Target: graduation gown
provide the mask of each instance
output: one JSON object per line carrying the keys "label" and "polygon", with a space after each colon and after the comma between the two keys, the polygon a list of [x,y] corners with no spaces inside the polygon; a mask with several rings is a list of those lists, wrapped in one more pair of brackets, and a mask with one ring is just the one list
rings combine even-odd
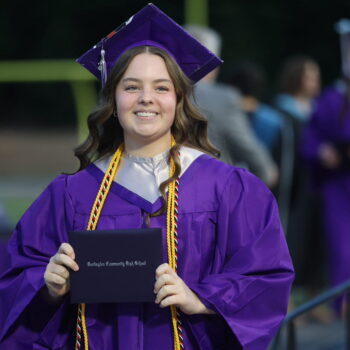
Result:
{"label": "graduation gown", "polygon": [[[303,153],[309,164],[313,172],[313,181],[316,188],[319,189],[322,197],[325,229],[327,244],[327,250],[330,272],[330,280],[332,285],[336,285],[345,281],[350,278],[350,257],[348,249],[350,241],[349,229],[350,225],[350,155],[346,148],[350,149],[350,108],[345,102],[345,86],[340,82],[326,89],[320,97],[318,101],[317,108],[305,130],[303,141]],[[329,143],[338,148],[338,152],[342,159],[341,165],[335,169],[330,170],[321,164],[318,153],[320,146],[324,143]]]}
{"label": "graduation gown", "polygon": [[[206,306],[215,311],[214,315],[182,315],[185,349],[266,349],[284,317],[293,276],[293,268],[280,223],[275,199],[263,183],[247,171],[230,166],[204,154],[193,161],[180,178],[179,197],[179,249],[178,274],[197,295]],[[44,272],[50,257],[56,253],[60,244],[68,241],[67,231],[86,229],[90,212],[104,174],[99,168],[92,164],[84,170],[72,175],[61,175],[50,184],[22,217],[9,243],[8,250],[11,257],[11,267],[0,277],[0,349],[73,349],[77,306],[69,303],[68,294],[58,306],[50,306],[40,297],[40,291],[44,286]],[[127,303],[123,304],[88,304],[86,313],[90,350],[126,350],[173,349],[173,340],[169,308],[163,309],[152,303]],[[161,199],[151,203],[114,181],[98,223],[98,229],[120,229],[145,227],[145,215],[156,211],[161,205]],[[165,242],[166,216],[151,217],[151,227],[162,227]],[[168,256],[164,245],[164,257]]]}

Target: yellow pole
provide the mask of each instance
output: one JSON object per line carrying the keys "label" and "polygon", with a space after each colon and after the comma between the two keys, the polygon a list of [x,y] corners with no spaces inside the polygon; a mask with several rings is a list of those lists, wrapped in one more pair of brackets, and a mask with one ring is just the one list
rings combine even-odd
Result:
{"label": "yellow pole", "polygon": [[97,103],[97,93],[95,85],[96,78],[84,69],[72,59],[62,59],[60,60],[26,60],[0,61],[0,83],[28,83],[51,82],[66,82],[70,83],[76,109],[78,136],[79,142],[83,141],[87,135],[87,129],[86,118]]}
{"label": "yellow pole", "polygon": [[72,91],[74,97],[77,119],[78,138],[79,142],[84,141],[88,134],[87,121],[87,116],[91,113],[97,102],[97,93],[93,82],[89,81],[76,81],[70,83]]}

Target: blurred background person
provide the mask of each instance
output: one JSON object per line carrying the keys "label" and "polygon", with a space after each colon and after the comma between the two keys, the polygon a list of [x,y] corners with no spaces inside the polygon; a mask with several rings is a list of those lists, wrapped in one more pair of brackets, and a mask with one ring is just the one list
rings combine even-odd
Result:
{"label": "blurred background person", "polygon": [[[216,79],[219,71],[216,69],[201,80],[195,88],[195,101],[199,108],[208,120],[208,127],[209,139],[221,152],[221,159],[230,164],[245,166],[253,173],[264,181],[269,187],[273,187],[278,181],[278,170],[266,147],[259,141],[252,130],[246,117],[241,109],[241,103],[240,96],[236,90],[227,85],[221,83],[217,83]],[[215,54],[220,55],[221,45],[221,39],[218,33],[209,28],[197,25],[186,25],[185,27],[194,37]]]}
{"label": "blurred background person", "polygon": [[[314,107],[314,99],[319,94],[320,86],[320,70],[318,64],[311,58],[304,55],[297,55],[287,58],[283,65],[278,78],[278,87],[279,91],[274,100],[274,106],[280,111],[283,118],[283,127],[281,130],[280,154],[277,155],[279,167],[281,172],[278,193],[278,197],[282,219],[284,225],[287,232],[299,230],[301,228],[290,228],[295,218],[299,218],[298,208],[302,206],[298,198],[303,192],[306,185],[305,172],[299,150],[300,139],[303,127],[310,117]],[[304,208],[300,211],[304,214]]]}
{"label": "blurred background person", "polygon": [[297,55],[289,58],[284,62],[279,79],[279,92],[275,99],[275,105],[281,109],[284,113],[288,113],[292,117],[302,122],[308,120],[313,110],[314,98],[319,94],[320,86],[320,71],[319,66],[315,60],[305,55]]}
{"label": "blurred background person", "polygon": [[279,91],[274,100],[274,105],[282,117],[283,128],[281,130],[281,134],[279,152],[277,156],[280,169],[280,179],[278,191],[278,197],[282,219],[284,225],[287,232],[304,232],[298,225],[304,225],[304,220],[305,208],[303,208],[303,195],[304,191],[307,186],[306,173],[299,150],[300,139],[303,128],[310,116],[314,107],[314,99],[318,95],[320,88],[320,71],[317,63],[312,59],[303,55],[300,55],[287,58],[283,65],[278,78],[279,84]]}
{"label": "blurred background person", "polygon": [[[280,167],[280,181],[278,191],[278,199],[281,213],[287,234],[287,239],[296,270],[295,289],[293,303],[296,305],[315,296],[325,284],[324,237],[321,215],[321,209],[319,195],[310,185],[310,174],[301,156],[300,146],[303,130],[315,107],[315,98],[319,95],[321,80],[319,66],[315,60],[305,55],[295,55],[286,59],[282,66],[278,80],[279,84],[279,91],[274,100],[274,105],[280,112],[283,119],[278,159],[278,163]],[[314,310],[305,317],[327,323],[334,318],[327,305]]]}
{"label": "blurred background person", "polygon": [[[299,56],[287,61],[282,75],[283,85],[290,94],[283,93],[277,97],[288,102],[285,109],[276,109],[263,101],[267,96],[266,76],[262,68],[256,63],[245,61],[235,66],[230,77],[230,83],[242,93],[242,107],[249,117],[253,128],[258,138],[267,146],[282,170],[280,174],[280,185],[274,190],[278,199],[293,257],[297,266],[297,276],[296,285],[302,286],[308,299],[318,292],[322,283],[323,270],[322,257],[322,245],[315,250],[315,245],[322,243],[321,226],[317,211],[309,218],[311,210],[309,206],[314,204],[302,166],[299,160],[298,149],[299,140],[304,121],[309,118],[306,110],[310,111],[314,103],[313,98],[319,87],[319,79],[315,79],[319,74],[317,65]],[[328,321],[329,317],[327,311],[312,311],[312,317],[322,321]],[[293,195],[295,200],[290,208],[290,203],[285,191]],[[294,173],[301,177],[301,181],[294,185]],[[302,96],[300,105],[305,104],[308,108],[299,107],[298,96]],[[286,88],[290,82],[295,82],[295,88]],[[294,210],[289,224],[288,220],[291,213],[290,209]],[[295,299],[300,299],[298,291]],[[309,69],[316,71],[310,74]],[[286,164],[291,158],[293,162]],[[294,161],[295,167],[291,167]]]}
{"label": "blurred background person", "polygon": [[[340,39],[342,59],[342,78],[326,88],[318,100],[317,107],[305,130],[303,148],[303,153],[313,171],[313,180],[320,190],[322,198],[324,224],[326,233],[327,251],[331,285],[334,286],[343,282],[350,278],[350,256],[349,251],[350,237],[349,233],[350,227],[350,108],[350,20],[344,19],[336,23],[336,29],[340,35]],[[340,299],[337,303],[337,310],[340,311]]]}
{"label": "blurred background person", "polygon": [[248,117],[255,134],[262,143],[267,147],[272,157],[275,154],[278,147],[282,124],[282,118],[279,112],[270,105],[264,101],[267,95],[266,79],[266,75],[261,66],[254,62],[250,61],[244,61],[234,66],[228,80],[229,84],[231,85],[239,91],[241,95],[241,107]]}

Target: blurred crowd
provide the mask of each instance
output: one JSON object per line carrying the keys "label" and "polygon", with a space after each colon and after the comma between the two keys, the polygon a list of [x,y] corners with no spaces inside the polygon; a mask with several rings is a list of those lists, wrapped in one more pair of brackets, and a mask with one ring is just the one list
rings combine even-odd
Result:
{"label": "blurred crowd", "polygon": [[[231,74],[225,77],[225,84],[216,82],[215,74],[202,80],[195,89],[196,102],[208,119],[210,139],[221,152],[223,160],[248,169],[263,180],[275,194],[279,204],[281,220],[284,227],[296,271],[295,289],[303,290],[303,302],[311,298],[326,288],[337,285],[350,279],[350,256],[348,252],[350,220],[350,24],[345,20],[337,28],[341,38],[342,62],[342,72],[331,85],[322,87],[320,66],[313,58],[300,54],[289,57],[281,64],[276,81],[268,81],[267,76],[259,62],[244,61],[231,66]],[[219,42],[220,37],[209,28],[193,26],[188,28],[205,46],[220,55],[220,46],[212,43]],[[331,322],[346,304],[344,300],[338,299],[334,308],[315,309],[308,317],[323,322]],[[291,306],[299,301],[291,300]]]}

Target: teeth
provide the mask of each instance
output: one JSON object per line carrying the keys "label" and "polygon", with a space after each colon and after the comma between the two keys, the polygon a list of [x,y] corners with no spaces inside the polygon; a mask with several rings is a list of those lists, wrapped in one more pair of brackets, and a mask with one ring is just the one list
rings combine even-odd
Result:
{"label": "teeth", "polygon": [[152,117],[156,115],[158,113],[150,112],[137,112],[136,115],[142,117]]}

